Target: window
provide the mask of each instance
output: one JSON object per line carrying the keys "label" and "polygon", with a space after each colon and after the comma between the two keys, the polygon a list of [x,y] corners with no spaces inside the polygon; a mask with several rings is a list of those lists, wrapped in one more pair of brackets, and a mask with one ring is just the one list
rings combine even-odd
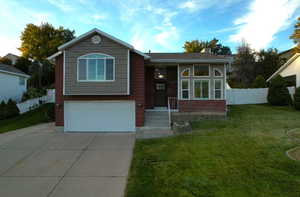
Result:
{"label": "window", "polygon": [[223,84],[222,80],[218,79],[217,79],[215,80],[214,81],[214,98],[217,99],[222,99],[222,95],[223,87],[222,89]]}
{"label": "window", "polygon": [[214,71],[214,76],[217,77],[222,77],[222,73],[219,69],[215,68]]}
{"label": "window", "polygon": [[189,80],[181,80],[181,98],[184,99],[189,99]]}
{"label": "window", "polygon": [[19,77],[19,85],[24,86],[25,84],[25,78],[23,77]]}
{"label": "window", "polygon": [[209,65],[194,65],[194,76],[209,76]]}
{"label": "window", "polygon": [[82,56],[78,58],[78,68],[77,66],[78,81],[114,81],[115,63],[114,57],[108,55],[102,54],[97,54],[99,53],[95,54],[90,54]]}
{"label": "window", "polygon": [[181,73],[181,76],[184,77],[189,77],[190,75],[190,68],[188,68],[184,69]]}
{"label": "window", "polygon": [[209,99],[209,80],[194,80],[194,98],[197,99]]}

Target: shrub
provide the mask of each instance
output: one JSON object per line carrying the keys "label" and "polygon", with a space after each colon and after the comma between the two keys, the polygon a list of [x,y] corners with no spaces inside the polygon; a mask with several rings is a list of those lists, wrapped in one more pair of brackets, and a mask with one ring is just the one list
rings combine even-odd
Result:
{"label": "shrub", "polygon": [[262,75],[258,75],[254,81],[252,85],[253,88],[265,88],[266,86],[266,82],[263,76]]}
{"label": "shrub", "polygon": [[285,81],[281,76],[278,76],[271,80],[270,84],[267,99],[268,101],[271,105],[282,106],[291,104],[291,97],[288,90],[286,86],[286,82]]}
{"label": "shrub", "polygon": [[0,104],[0,120],[5,119],[7,115],[7,111],[6,106],[7,106],[5,102],[3,100]]}
{"label": "shrub", "polygon": [[45,113],[46,119],[50,122],[54,121],[55,119],[55,106],[52,102],[51,104],[47,104],[47,107]]}
{"label": "shrub", "polygon": [[9,99],[6,105],[6,117],[4,118],[11,118],[16,116],[19,115],[19,110],[16,104],[16,102],[10,99]]}
{"label": "shrub", "polygon": [[300,110],[300,87],[298,87],[295,92],[294,99],[294,105],[297,110]]}
{"label": "shrub", "polygon": [[24,93],[22,97],[22,101],[25,101],[30,99],[37,98],[43,96],[47,94],[47,90],[43,89],[34,88],[30,88],[27,90],[28,91]]}

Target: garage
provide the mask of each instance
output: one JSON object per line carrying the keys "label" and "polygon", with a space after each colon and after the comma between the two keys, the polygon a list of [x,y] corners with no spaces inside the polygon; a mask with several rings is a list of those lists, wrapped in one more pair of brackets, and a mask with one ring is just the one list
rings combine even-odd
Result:
{"label": "garage", "polygon": [[64,104],[64,114],[65,120],[64,131],[67,132],[135,132],[135,101],[65,101]]}

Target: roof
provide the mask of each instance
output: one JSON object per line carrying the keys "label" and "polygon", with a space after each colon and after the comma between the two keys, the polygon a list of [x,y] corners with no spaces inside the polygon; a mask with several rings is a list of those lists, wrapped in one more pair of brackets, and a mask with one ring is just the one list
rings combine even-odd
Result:
{"label": "roof", "polygon": [[161,62],[180,63],[194,63],[209,62],[228,63],[232,62],[233,59],[232,56],[218,55],[209,54],[199,53],[148,53],[146,54],[150,56],[150,61],[153,62]]}
{"label": "roof", "polygon": [[282,66],[271,76],[267,79],[267,83],[269,81],[276,76],[281,72],[293,62],[300,56],[300,53],[297,53],[294,55]]}
{"label": "roof", "polygon": [[[67,48],[71,46],[89,36],[95,33],[97,33],[103,36],[107,37],[116,42],[128,48],[138,54],[142,56],[146,59],[149,59],[149,56],[135,49],[134,48],[133,46],[117,38],[102,31],[96,28],[95,28],[90,31],[77,37],[74,39],[58,47],[58,50],[61,51],[62,51]],[[54,58],[59,55],[60,55],[60,53],[56,53],[46,59],[50,60]]]}
{"label": "roof", "polygon": [[5,73],[16,75],[28,78],[31,77],[22,71],[14,67],[14,66],[3,64],[0,63],[0,72]]}
{"label": "roof", "polygon": [[8,56],[18,58],[20,57],[16,55],[11,53],[6,54],[4,57],[10,57]]}

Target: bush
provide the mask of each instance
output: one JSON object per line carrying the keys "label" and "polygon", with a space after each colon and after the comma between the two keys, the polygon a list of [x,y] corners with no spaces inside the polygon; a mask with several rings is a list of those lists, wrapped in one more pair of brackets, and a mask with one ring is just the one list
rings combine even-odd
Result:
{"label": "bush", "polygon": [[27,90],[28,91],[24,93],[22,97],[22,101],[25,101],[30,99],[37,98],[43,96],[47,94],[47,90],[44,89],[30,88]]}
{"label": "bush", "polygon": [[266,86],[266,82],[263,76],[262,75],[258,75],[254,81],[252,85],[253,88],[265,88]]}
{"label": "bush", "polygon": [[0,120],[5,119],[7,115],[6,103],[3,101],[0,103]]}
{"label": "bush", "polygon": [[55,119],[55,106],[52,102],[51,104],[47,104],[47,107],[45,113],[46,119],[50,122],[54,121]]}
{"label": "bush", "polygon": [[291,97],[288,90],[286,86],[286,82],[285,81],[281,76],[277,76],[276,78],[272,79],[272,81],[270,83],[267,99],[268,101],[271,105],[280,106],[288,105],[292,103]]}
{"label": "bush", "polygon": [[294,99],[294,105],[297,110],[300,110],[300,87],[298,87],[295,92]]}
{"label": "bush", "polygon": [[6,117],[4,118],[11,118],[19,115],[19,110],[16,104],[16,102],[10,99],[9,99],[6,105]]}

